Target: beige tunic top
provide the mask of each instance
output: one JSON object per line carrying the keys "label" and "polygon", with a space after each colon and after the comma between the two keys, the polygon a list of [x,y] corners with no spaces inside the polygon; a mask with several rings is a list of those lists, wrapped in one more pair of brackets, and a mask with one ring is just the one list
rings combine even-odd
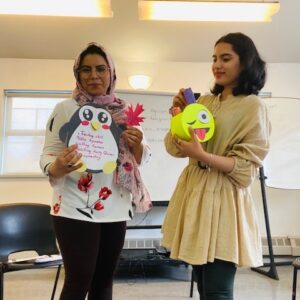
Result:
{"label": "beige tunic top", "polygon": [[[171,258],[182,260],[190,264],[204,264],[219,259],[232,262],[239,266],[262,266],[262,252],[261,239],[254,205],[250,190],[250,185],[257,175],[258,168],[267,154],[269,146],[270,125],[265,104],[256,95],[242,96],[231,96],[224,101],[220,101],[220,97],[210,95],[198,98],[198,102],[205,105],[213,113],[216,126],[214,136],[207,142],[203,144],[204,149],[210,153],[234,158],[235,162],[233,170],[226,174],[213,169],[209,170],[201,169],[196,161],[191,158],[180,176],[174,192],[170,201],[162,228],[163,236],[162,244],[171,251]],[[172,143],[170,132],[165,136],[165,146],[169,154],[176,157],[182,157],[182,155]]]}

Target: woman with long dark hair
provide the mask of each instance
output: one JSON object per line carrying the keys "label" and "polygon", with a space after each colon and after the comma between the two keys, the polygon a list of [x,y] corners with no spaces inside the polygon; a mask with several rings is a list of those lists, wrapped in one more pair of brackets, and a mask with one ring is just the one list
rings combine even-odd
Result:
{"label": "woman with long dark hair", "polygon": [[[215,119],[215,132],[212,138],[203,144],[199,142],[194,132],[190,129],[191,141],[185,141],[169,133],[165,136],[165,145],[168,152],[174,157],[189,157],[189,162],[180,177],[169,204],[163,226],[163,245],[171,251],[171,258],[182,260],[192,265],[201,300],[232,300],[234,281],[237,266],[257,267],[263,265],[261,238],[250,188],[264,159],[268,152],[270,127],[266,106],[257,95],[264,85],[266,77],[265,63],[261,58],[252,40],[242,33],[230,33],[220,38],[214,46],[212,69],[215,80],[211,95],[201,97],[196,101],[208,107]],[[173,107],[178,107],[182,110],[188,105],[183,94],[184,88],[173,98]]]}

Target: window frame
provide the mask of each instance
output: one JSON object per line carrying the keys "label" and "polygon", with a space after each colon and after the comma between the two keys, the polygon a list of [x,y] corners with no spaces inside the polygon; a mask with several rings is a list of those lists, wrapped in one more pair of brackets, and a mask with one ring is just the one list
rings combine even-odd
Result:
{"label": "window frame", "polygon": [[72,94],[72,91],[66,90],[17,90],[5,89],[3,94],[2,117],[1,127],[2,127],[0,143],[0,178],[4,178],[41,177],[45,177],[41,170],[39,173],[34,171],[30,172],[19,171],[13,172],[8,172],[4,170],[4,159],[7,158],[7,154],[5,152],[7,137],[14,136],[25,136],[23,137],[32,136],[45,136],[45,130],[37,129],[36,130],[28,129],[20,130],[16,129],[8,128],[10,126],[13,112],[12,109],[12,101],[9,100],[13,97],[26,98],[58,98],[62,100],[65,99],[70,98]]}

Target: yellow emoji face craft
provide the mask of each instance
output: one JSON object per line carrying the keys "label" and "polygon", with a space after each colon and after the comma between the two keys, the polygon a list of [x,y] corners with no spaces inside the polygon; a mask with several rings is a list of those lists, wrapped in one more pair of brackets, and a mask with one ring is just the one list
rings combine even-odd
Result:
{"label": "yellow emoji face craft", "polygon": [[178,114],[171,118],[171,130],[172,134],[176,134],[180,138],[185,140],[189,140],[191,139],[189,131],[189,127],[192,127],[197,137],[200,142],[206,142],[212,137],[214,133],[215,125],[213,117],[210,111],[203,105],[196,103],[187,106],[182,113]]}

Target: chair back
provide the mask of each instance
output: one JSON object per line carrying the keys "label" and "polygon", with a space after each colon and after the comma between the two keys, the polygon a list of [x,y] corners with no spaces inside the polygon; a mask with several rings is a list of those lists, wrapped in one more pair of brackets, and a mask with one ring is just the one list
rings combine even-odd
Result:
{"label": "chair back", "polygon": [[36,251],[40,255],[45,255],[58,254],[59,252],[57,246],[52,220],[50,214],[50,206],[48,205],[32,203],[16,203],[12,204],[8,204],[0,205],[0,262],[7,262],[10,254],[22,251]]}

